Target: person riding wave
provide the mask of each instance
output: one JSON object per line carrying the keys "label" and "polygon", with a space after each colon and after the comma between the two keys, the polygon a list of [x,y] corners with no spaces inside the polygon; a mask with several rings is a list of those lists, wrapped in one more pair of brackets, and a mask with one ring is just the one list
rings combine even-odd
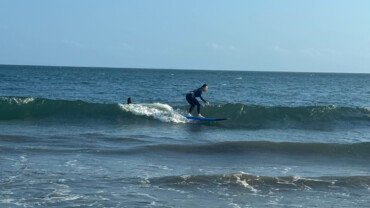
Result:
{"label": "person riding wave", "polygon": [[187,102],[191,105],[190,106],[188,113],[188,116],[192,116],[191,113],[194,107],[197,106],[197,109],[198,117],[204,118],[203,117],[200,113],[200,110],[201,106],[199,102],[196,98],[199,97],[204,103],[209,104],[202,96],[202,93],[208,91],[208,86],[207,84],[203,84],[202,87],[201,87],[186,94],[186,98]]}

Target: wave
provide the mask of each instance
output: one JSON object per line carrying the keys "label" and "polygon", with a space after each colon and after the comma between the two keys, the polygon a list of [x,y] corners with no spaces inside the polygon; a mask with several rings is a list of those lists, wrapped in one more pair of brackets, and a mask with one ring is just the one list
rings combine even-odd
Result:
{"label": "wave", "polygon": [[169,176],[150,178],[142,180],[140,182],[148,185],[165,186],[175,186],[179,187],[188,186],[224,186],[246,188],[253,192],[257,192],[270,187],[277,188],[298,189],[327,188],[332,188],[334,189],[339,187],[358,188],[363,188],[368,189],[370,185],[370,176],[335,176],[313,177],[284,176],[282,177],[257,176],[241,172],[242,173],[236,173],[212,175],[196,175],[174,176]]}
{"label": "wave", "polygon": [[254,141],[232,141],[228,142],[223,142],[191,145],[177,144],[168,144],[148,145],[131,151],[140,153],[143,152],[169,152],[191,154],[236,154],[269,153],[279,154],[296,155],[338,156],[356,156],[366,158],[370,158],[370,142],[354,143],[349,144],[327,143],[308,143],[286,142],[255,141]]}
{"label": "wave", "polygon": [[227,104],[223,105],[218,105],[204,108],[203,111],[205,115],[211,115],[215,117],[222,117],[231,118],[233,122],[226,123],[228,127],[244,127],[253,129],[281,127],[302,128],[311,128],[315,129],[328,128],[334,126],[340,122],[370,122],[370,110],[366,108],[354,107],[340,107],[332,105],[314,106],[297,106],[293,107],[283,106],[266,106],[256,105],[234,104]]}
{"label": "wave", "polygon": [[93,104],[82,101],[57,100],[45,99],[41,98],[19,97],[0,97],[0,120],[13,120],[34,119],[38,119],[50,117],[72,117],[79,118],[84,117],[105,116],[107,117],[116,115],[122,112],[115,105],[111,104]]}
{"label": "wave", "polygon": [[[337,159],[337,158],[360,159],[366,162],[370,157],[370,142],[352,143],[347,144],[331,143],[310,143],[288,142],[252,141],[234,141],[213,143],[195,144],[154,144],[149,141],[127,137],[96,137],[97,140],[113,143],[119,142],[123,144],[118,146],[116,144],[112,145],[102,146],[98,147],[85,145],[86,146],[75,145],[79,142],[85,143],[83,141],[73,140],[67,144],[61,143],[57,143],[53,140],[34,138],[22,136],[16,136],[0,135],[0,141],[5,141],[13,143],[22,143],[26,142],[31,143],[37,142],[40,143],[47,142],[48,146],[37,147],[37,146],[30,147],[26,146],[13,149],[13,146],[9,146],[11,152],[15,151],[48,152],[53,154],[57,152],[62,153],[77,153],[112,155],[121,155],[164,154],[166,155],[171,154],[215,155],[244,155],[266,154],[280,156],[299,156],[324,158],[322,157]],[[5,152],[9,148],[3,149],[7,146],[2,146],[0,150]],[[141,144],[133,146],[129,144]]]}
{"label": "wave", "polygon": [[78,100],[73,101],[67,100],[55,100],[40,98],[18,97],[0,97],[0,120],[19,120],[36,119],[51,118],[58,119],[62,118],[71,119],[100,119],[120,121],[141,121],[156,120],[164,122],[185,123],[186,120],[179,112],[175,111],[170,105],[160,103],[142,104],[130,104],[132,105],[119,104],[90,103]]}
{"label": "wave", "polygon": [[[171,123],[188,123],[182,115],[186,113],[187,106],[178,106],[174,108],[167,104],[162,103],[140,104],[133,104],[129,105],[116,103],[91,103],[77,100],[73,101],[67,100],[54,100],[41,98],[19,97],[0,97],[0,120],[21,120],[51,118],[86,119],[138,122],[144,122],[157,121]],[[237,104],[225,104],[221,105],[206,106],[203,110],[203,114],[212,117],[216,117],[229,118],[229,120],[219,123],[213,125],[220,127],[231,128],[245,128],[252,129],[275,128],[292,128],[315,129],[330,128],[342,122],[359,124],[361,122],[368,126],[370,123],[370,110],[366,108],[354,107],[338,107],[333,105],[317,106],[299,106],[295,107],[279,106],[268,106]]]}

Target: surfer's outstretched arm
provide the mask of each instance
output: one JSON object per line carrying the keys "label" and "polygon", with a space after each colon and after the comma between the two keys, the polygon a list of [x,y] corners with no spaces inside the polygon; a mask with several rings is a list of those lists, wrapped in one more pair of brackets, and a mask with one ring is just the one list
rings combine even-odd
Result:
{"label": "surfer's outstretched arm", "polygon": [[198,97],[205,103],[207,103],[207,102],[202,96]]}

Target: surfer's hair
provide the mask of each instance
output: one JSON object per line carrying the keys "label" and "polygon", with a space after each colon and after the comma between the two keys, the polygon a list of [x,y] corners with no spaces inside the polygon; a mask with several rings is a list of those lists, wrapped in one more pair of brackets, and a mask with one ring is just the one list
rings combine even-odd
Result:
{"label": "surfer's hair", "polygon": [[203,84],[201,88],[204,88],[208,86],[207,84]]}

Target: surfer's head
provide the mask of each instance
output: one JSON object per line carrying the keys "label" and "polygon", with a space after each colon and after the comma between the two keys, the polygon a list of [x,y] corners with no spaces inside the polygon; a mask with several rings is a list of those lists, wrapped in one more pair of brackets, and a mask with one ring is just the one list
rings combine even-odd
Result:
{"label": "surfer's head", "polygon": [[207,92],[208,90],[208,85],[207,84],[203,84],[201,88],[203,92]]}

